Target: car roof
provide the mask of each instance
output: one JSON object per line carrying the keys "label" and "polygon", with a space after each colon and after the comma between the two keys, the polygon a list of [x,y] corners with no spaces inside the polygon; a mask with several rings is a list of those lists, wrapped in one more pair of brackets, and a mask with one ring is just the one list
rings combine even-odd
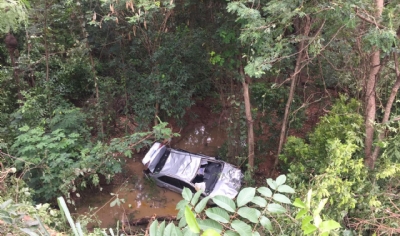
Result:
{"label": "car roof", "polygon": [[168,175],[169,176],[178,178],[187,181],[185,182],[190,182],[196,175],[201,163],[202,158],[206,158],[203,156],[194,154],[187,152],[180,151],[171,149],[170,153],[163,167],[158,174]]}

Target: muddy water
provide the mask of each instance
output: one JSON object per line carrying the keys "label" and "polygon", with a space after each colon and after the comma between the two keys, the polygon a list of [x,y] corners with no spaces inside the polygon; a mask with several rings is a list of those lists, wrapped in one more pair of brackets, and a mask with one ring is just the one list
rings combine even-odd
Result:
{"label": "muddy water", "polygon": [[[76,212],[80,214],[87,212],[96,217],[101,221],[100,227],[111,227],[116,225],[117,220],[122,220],[125,216],[128,220],[139,219],[145,217],[149,217],[156,213],[159,216],[177,215],[176,205],[182,198],[180,194],[172,192],[168,190],[157,187],[142,174],[143,166],[141,162],[143,155],[127,160],[124,176],[117,183],[106,187],[101,191],[92,192],[88,194],[84,194],[81,200],[77,204],[77,208]],[[181,134],[181,138],[173,141],[171,147],[178,148],[193,152],[207,154],[205,155],[215,156],[218,148],[222,145],[225,139],[225,132],[216,126],[210,126],[199,123],[192,126]],[[115,195],[120,199],[124,199],[120,206],[111,207],[109,204],[115,200]]]}

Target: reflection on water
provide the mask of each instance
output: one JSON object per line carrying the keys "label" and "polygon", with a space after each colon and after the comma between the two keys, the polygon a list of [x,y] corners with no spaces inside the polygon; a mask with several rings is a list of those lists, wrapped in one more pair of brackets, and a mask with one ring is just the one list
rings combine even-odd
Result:
{"label": "reflection on water", "polygon": [[174,144],[173,142],[173,147],[183,149],[192,152],[196,153],[200,153],[211,156],[215,156],[218,150],[226,139],[226,133],[224,129],[217,126],[215,127],[209,127],[201,123],[199,123],[192,128],[189,132],[185,134],[181,134],[182,138]]}
{"label": "reflection on water", "polygon": [[[77,202],[77,213],[89,212],[92,209],[91,214],[95,214],[101,222],[100,227],[108,227],[116,225],[117,220],[125,219],[127,218],[130,222],[134,219],[139,219],[145,217],[151,217],[154,213],[159,216],[176,215],[177,211],[175,208],[177,203],[182,199],[181,195],[158,187],[146,179],[145,178],[142,172],[143,166],[140,161],[128,160],[126,166],[128,170],[127,178],[119,185],[115,185],[106,187],[101,191],[85,195],[81,202]],[[124,201],[118,206],[116,205],[112,207],[109,205],[115,200],[116,196]]]}
{"label": "reflection on water", "polygon": [[[116,225],[117,220],[121,220],[126,216],[129,220],[152,216],[154,214],[161,216],[176,215],[177,211],[175,208],[177,203],[182,199],[181,195],[159,187],[146,180],[142,172],[144,167],[141,162],[141,158],[137,158],[136,162],[134,159],[127,160],[125,179],[120,180],[121,184],[109,186],[100,191],[84,194],[80,202],[77,202],[77,213],[81,214],[95,208],[91,213],[96,215],[101,222],[100,227],[111,227]],[[218,148],[222,145],[225,140],[225,132],[217,127],[208,127],[202,124],[199,124],[192,127],[187,133],[181,134],[181,139],[171,145],[174,148],[178,148],[197,153],[201,153],[215,157]],[[109,207],[114,200],[116,195],[120,199],[124,199],[120,206]],[[116,194],[112,197],[111,193]]]}

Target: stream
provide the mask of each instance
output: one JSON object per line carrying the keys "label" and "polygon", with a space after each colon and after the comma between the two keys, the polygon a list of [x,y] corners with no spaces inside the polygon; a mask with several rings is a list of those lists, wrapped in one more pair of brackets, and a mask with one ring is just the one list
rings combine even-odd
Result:
{"label": "stream", "polygon": [[[103,187],[102,191],[96,190],[82,195],[82,198],[76,202],[76,207],[75,212],[79,214],[85,214],[94,215],[101,222],[98,226],[102,228],[115,227],[117,221],[122,219],[126,216],[130,222],[135,219],[139,219],[145,217],[151,217],[154,213],[158,216],[172,216],[177,214],[176,205],[182,198],[180,194],[158,187],[144,176],[142,172],[144,170],[141,160],[146,153],[141,153],[127,160],[124,171],[123,178],[115,183]],[[183,149],[195,153],[200,153],[211,156],[215,156],[218,149],[226,139],[225,130],[221,130],[220,126],[212,125],[206,125],[202,123],[196,123],[183,130],[180,137],[175,140],[172,140],[171,147]],[[114,201],[116,195],[122,200],[120,206],[116,205],[111,208],[110,203]]]}

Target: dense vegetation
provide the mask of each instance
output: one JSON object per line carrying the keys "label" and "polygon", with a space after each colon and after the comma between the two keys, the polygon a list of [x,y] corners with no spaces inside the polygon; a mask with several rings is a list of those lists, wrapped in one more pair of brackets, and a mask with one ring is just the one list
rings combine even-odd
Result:
{"label": "dense vegetation", "polygon": [[[159,1],[137,0],[0,0],[0,33],[4,40],[0,47],[0,234],[17,231],[25,225],[20,212],[39,215],[45,224],[60,231],[68,230],[59,218],[59,213],[43,203],[54,204],[57,196],[64,196],[70,204],[81,190],[110,181],[123,167],[123,160],[155,140],[171,139],[174,135],[165,120],[182,127],[191,115],[189,108],[195,104],[207,104],[208,108],[226,118],[228,139],[220,152],[224,157],[241,157],[229,161],[240,163],[248,178],[243,194],[254,199],[243,204],[243,196],[237,198],[236,203],[246,207],[238,224],[230,222],[220,230],[244,235],[251,231],[239,231],[242,226],[254,232],[265,230],[272,234],[327,233],[319,228],[321,222],[339,223],[341,228],[332,233],[361,234],[398,234],[400,226],[398,191],[400,187],[399,114],[398,90],[400,86],[400,4],[395,0],[332,0],[328,1],[266,0],[253,1],[237,0],[178,0]],[[278,195],[277,199],[268,194],[267,198],[283,203],[293,202],[303,213],[298,216],[298,210],[287,207],[284,217],[276,217],[273,224],[265,223],[269,207],[254,192],[264,193],[251,178],[266,161],[271,164],[267,168],[287,174],[276,181],[292,186],[289,198],[280,194],[272,179],[268,184]],[[201,218],[220,219],[222,208],[196,210],[196,201],[187,193],[180,209],[188,209],[186,219],[195,219],[192,210]],[[192,221],[188,228],[205,230]],[[253,212],[260,213],[258,220],[251,218]],[[303,224],[296,223],[296,214]],[[232,219],[238,217],[234,208]],[[307,130],[303,124],[314,126]]]}

